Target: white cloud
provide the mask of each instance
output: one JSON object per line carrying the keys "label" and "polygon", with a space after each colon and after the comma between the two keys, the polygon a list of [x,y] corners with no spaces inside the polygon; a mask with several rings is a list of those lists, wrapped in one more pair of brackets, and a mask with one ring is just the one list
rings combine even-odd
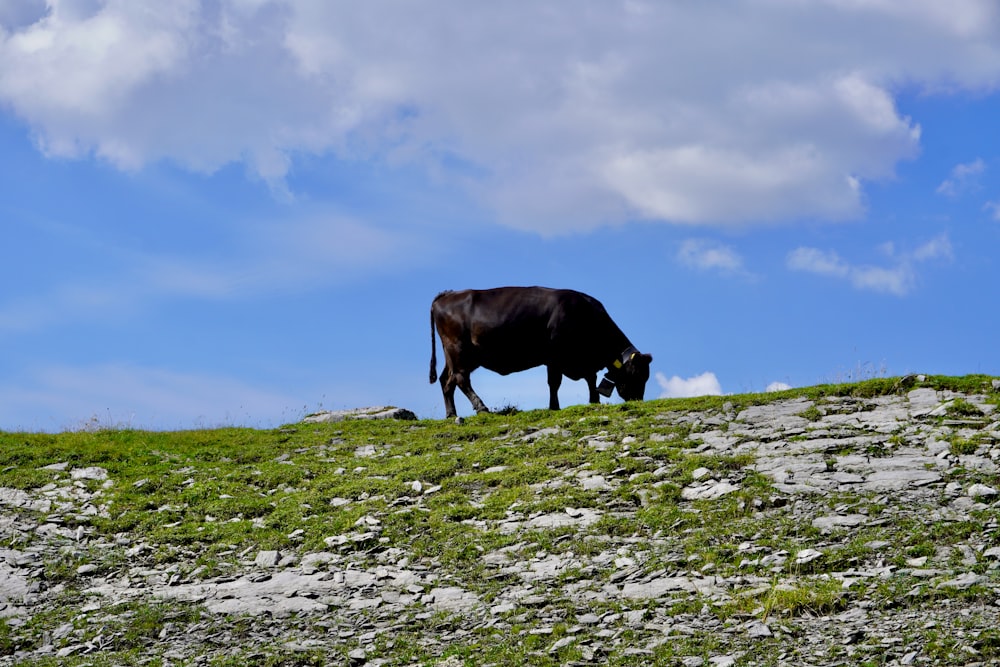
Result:
{"label": "white cloud", "polygon": [[662,390],[659,398],[673,398],[692,397],[708,395],[722,395],[721,385],[713,372],[708,372],[686,379],[676,376],[668,378],[662,373],[658,372],[654,375]]}
{"label": "white cloud", "polygon": [[936,190],[938,194],[950,197],[956,197],[963,193],[979,188],[979,176],[986,171],[986,163],[978,157],[975,161],[956,165],[952,170],[949,178],[942,182]]}
{"label": "white cloud", "polygon": [[934,259],[945,259],[949,260],[953,259],[953,251],[951,243],[947,235],[942,234],[919,246],[913,251],[912,258],[917,261],[924,261]]}
{"label": "white cloud", "polygon": [[785,264],[790,270],[806,272],[846,280],[856,288],[902,296],[908,294],[914,287],[917,281],[916,264],[934,259],[951,260],[953,256],[950,239],[943,234],[908,252],[897,252],[893,243],[882,244],[881,249],[891,262],[888,266],[857,265],[845,261],[834,251],[826,251],[809,247],[800,247],[789,253]]}
{"label": "white cloud", "polygon": [[787,266],[792,270],[805,271],[818,274],[837,277],[846,277],[850,275],[852,268],[833,251],[826,251],[809,247],[800,247],[790,253],[787,260]]}
{"label": "white cloud", "polygon": [[776,392],[785,391],[793,388],[792,386],[786,383],[777,381],[771,383],[766,387],[765,391],[769,393]]}
{"label": "white cloud", "polygon": [[705,239],[687,239],[681,243],[677,253],[677,258],[680,263],[691,268],[708,271],[718,271],[724,274],[739,274],[745,272],[742,257],[732,248],[717,242]]}
{"label": "white cloud", "polygon": [[900,5],[882,0],[741,0],[720,11],[710,3],[607,2],[580,9],[523,1],[462,6],[434,0],[417,4],[303,0],[136,2],[132,0],[47,0],[17,0],[0,11],[0,103],[28,123],[44,152],[77,158],[94,155],[130,170],[163,158],[202,172],[240,161],[279,192],[301,154],[331,154],[340,159],[416,164],[475,192],[507,224],[548,233],[581,229],[636,217],[693,224],[812,218],[845,219],[863,214],[863,182],[892,176],[896,163],[917,156],[921,128],[897,109],[892,92],[901,83],[931,91],[991,88],[1000,76],[1000,10],[993,0],[969,0],[943,5],[929,0]]}

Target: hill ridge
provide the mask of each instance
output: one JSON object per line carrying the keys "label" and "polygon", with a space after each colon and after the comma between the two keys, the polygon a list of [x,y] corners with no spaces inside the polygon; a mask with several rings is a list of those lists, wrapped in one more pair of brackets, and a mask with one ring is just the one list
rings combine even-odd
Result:
{"label": "hill ridge", "polygon": [[562,411],[477,416],[460,425],[442,421],[351,421],[292,424],[269,432],[235,429],[167,434],[126,431],[61,434],[0,434],[0,664],[445,664],[631,664],[704,665],[965,664],[1000,660],[1000,542],[997,531],[1000,399],[995,378],[907,376],[779,393],[566,408]]}

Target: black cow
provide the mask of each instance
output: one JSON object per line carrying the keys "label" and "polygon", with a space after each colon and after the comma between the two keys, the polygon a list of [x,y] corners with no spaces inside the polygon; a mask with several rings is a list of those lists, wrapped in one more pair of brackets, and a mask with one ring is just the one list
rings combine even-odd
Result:
{"label": "black cow", "polygon": [[[563,375],[573,380],[586,379],[590,403],[600,403],[599,393],[610,397],[612,384],[624,400],[642,400],[652,357],[639,352],[614,322],[598,300],[580,292],[539,287],[503,287],[485,290],[445,291],[435,297],[431,307],[432,355],[430,365],[430,383],[437,381],[435,328],[441,340],[446,362],[440,377],[447,417],[456,417],[454,395],[456,386],[460,388],[478,413],[490,411],[472,388],[469,375],[477,368],[483,367],[503,375],[543,365],[547,367],[551,410],[559,410],[558,391]],[[601,368],[609,369],[599,388],[596,377]]]}

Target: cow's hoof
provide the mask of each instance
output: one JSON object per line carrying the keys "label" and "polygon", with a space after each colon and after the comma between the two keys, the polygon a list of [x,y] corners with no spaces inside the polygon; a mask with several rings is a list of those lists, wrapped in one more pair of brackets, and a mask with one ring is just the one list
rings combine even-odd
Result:
{"label": "cow's hoof", "polygon": [[458,416],[454,419],[456,425],[461,425],[464,423],[464,419],[462,417]]}

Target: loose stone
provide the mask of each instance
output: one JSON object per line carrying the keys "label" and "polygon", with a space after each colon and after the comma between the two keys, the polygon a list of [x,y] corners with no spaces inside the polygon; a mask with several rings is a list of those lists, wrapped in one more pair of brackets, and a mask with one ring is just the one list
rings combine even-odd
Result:
{"label": "loose stone", "polygon": [[254,562],[258,567],[267,568],[272,568],[277,567],[280,559],[280,553],[277,551],[260,551],[257,555]]}

